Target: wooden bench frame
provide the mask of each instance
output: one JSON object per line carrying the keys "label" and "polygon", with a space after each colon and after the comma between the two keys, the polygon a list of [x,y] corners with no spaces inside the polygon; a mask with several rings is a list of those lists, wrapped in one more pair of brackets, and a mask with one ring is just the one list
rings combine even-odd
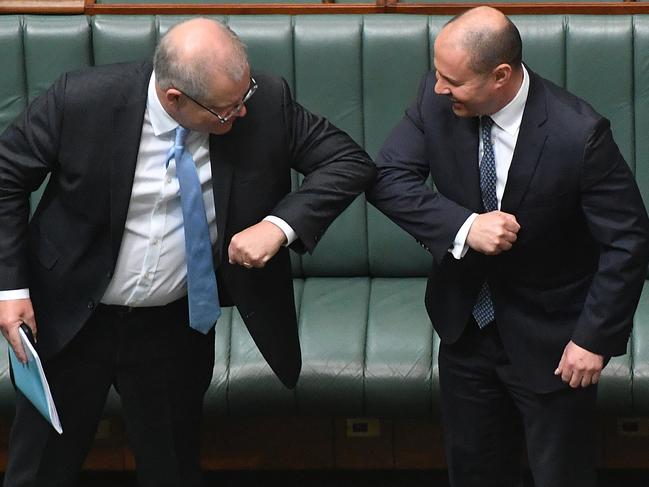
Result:
{"label": "wooden bench frame", "polygon": [[[95,0],[0,0],[0,14],[79,14],[92,15],[105,14],[128,15],[153,14],[233,15],[250,14],[283,14],[287,15],[310,14],[377,14],[390,13],[413,14],[456,14],[468,8],[475,7],[476,3],[400,3],[396,0],[377,0],[373,3],[335,3],[336,0],[323,0],[319,3],[266,4],[262,3],[248,4],[235,3],[223,4],[149,3],[97,4]],[[590,14],[594,15],[607,14],[649,14],[649,1],[620,0],[616,2],[581,2],[489,3],[507,14]]]}

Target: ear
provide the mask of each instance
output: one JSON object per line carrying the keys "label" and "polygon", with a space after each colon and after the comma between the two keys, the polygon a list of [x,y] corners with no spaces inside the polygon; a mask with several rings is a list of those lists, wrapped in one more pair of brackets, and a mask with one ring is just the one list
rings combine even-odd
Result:
{"label": "ear", "polygon": [[503,86],[509,83],[512,77],[512,67],[508,64],[504,63],[497,66],[493,71],[494,80],[498,86]]}
{"label": "ear", "polygon": [[177,105],[182,95],[182,92],[172,87],[173,88],[168,88],[164,93],[164,98],[166,102],[172,105]]}

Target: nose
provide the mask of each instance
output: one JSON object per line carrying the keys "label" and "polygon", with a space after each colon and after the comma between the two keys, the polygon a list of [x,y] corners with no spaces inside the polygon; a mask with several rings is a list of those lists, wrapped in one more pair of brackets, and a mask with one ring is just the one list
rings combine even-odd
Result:
{"label": "nose", "polygon": [[439,95],[446,95],[450,94],[450,90],[448,86],[441,77],[437,77],[435,85],[434,88],[434,92]]}

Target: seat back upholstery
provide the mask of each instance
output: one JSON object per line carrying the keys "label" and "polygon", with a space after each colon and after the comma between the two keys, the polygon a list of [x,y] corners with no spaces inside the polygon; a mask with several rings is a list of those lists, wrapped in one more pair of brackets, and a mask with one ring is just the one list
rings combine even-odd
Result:
{"label": "seat back upholstery", "polygon": [[[205,404],[211,414],[260,414],[259,397],[264,397],[264,412],[412,415],[436,413],[438,406],[436,352],[439,345],[423,307],[423,293],[432,258],[410,238],[360,197],[334,222],[312,255],[292,255],[304,366],[296,391],[284,390],[267,367],[247,333],[238,312],[228,310],[218,324],[214,378]],[[449,17],[417,15],[348,15],[284,16],[245,15],[214,17],[228,24],[247,44],[253,69],[270,71],[286,78],[298,102],[329,119],[375,156],[388,132],[414,98],[421,76],[432,68],[433,40]],[[649,16],[637,15],[529,15],[512,17],[523,37],[525,62],[535,71],[584,98],[612,121],[614,137],[638,181],[646,203],[649,199]],[[0,48],[5,64],[0,72],[0,130],[4,129],[38,93],[42,92],[60,73],[86,66],[150,58],[160,36],[184,16],[0,16]],[[601,408],[626,413],[649,409],[649,293],[644,293],[628,355],[613,359],[606,371],[599,395]],[[294,185],[299,185],[300,175],[294,174]]]}

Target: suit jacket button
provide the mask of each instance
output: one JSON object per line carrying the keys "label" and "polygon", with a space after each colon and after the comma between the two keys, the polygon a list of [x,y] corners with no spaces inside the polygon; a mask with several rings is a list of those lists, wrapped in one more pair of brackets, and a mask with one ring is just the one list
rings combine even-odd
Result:
{"label": "suit jacket button", "polygon": [[92,300],[88,302],[87,307],[87,308],[91,310],[95,308],[96,307],[96,303]]}

